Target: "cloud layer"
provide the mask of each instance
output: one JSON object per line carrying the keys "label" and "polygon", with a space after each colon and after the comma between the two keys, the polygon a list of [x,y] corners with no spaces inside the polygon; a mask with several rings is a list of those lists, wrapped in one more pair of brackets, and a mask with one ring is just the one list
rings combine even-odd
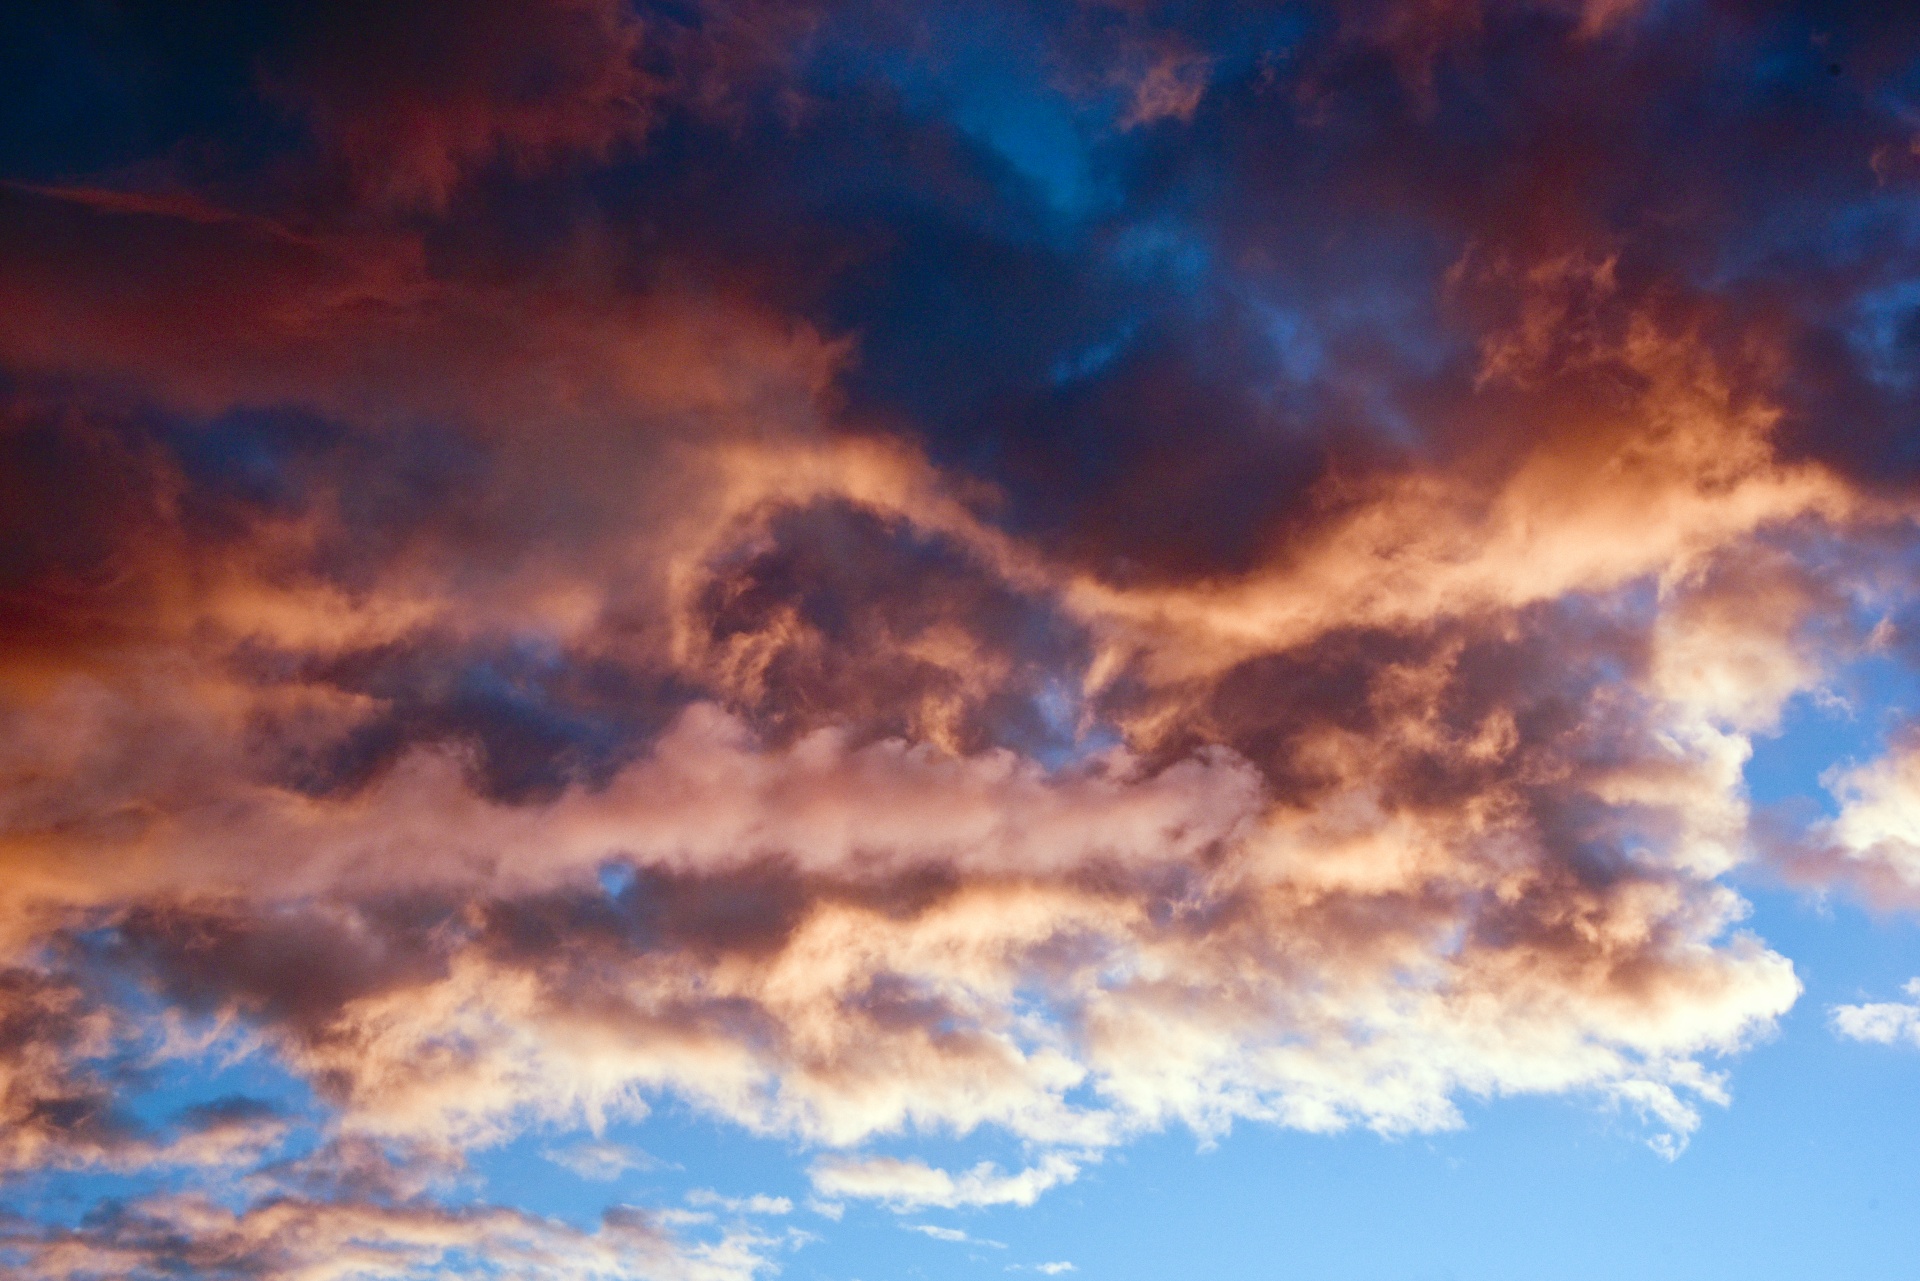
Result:
{"label": "cloud layer", "polygon": [[[1737,4],[895,5],[525,3],[219,7],[179,28],[158,5],[21,20],[23,140],[0,163],[0,1172],[175,1170],[156,1193],[78,1223],[6,1223],[0,1255],[27,1276],[543,1274],[752,1277],[786,1240],[745,1228],[692,1240],[627,1207],[590,1232],[446,1191],[287,1183],[293,1132],[431,1172],[532,1130],[584,1177],[615,1177],[645,1161],[600,1136],[668,1100],[804,1148],[818,1194],[909,1208],[1030,1204],[1138,1133],[1176,1124],[1210,1137],[1241,1121],[1398,1134],[1459,1125],[1461,1097],[1565,1092],[1626,1106],[1670,1156],[1728,1091],[1726,1058],[1768,1033],[1800,992],[1791,962],[1748,931],[1728,875],[1764,846],[1788,873],[1909,906],[1920,881],[1912,744],[1833,777],[1837,819],[1756,841],[1742,775],[1753,737],[1863,654],[1906,660],[1916,489],[1916,23],[1837,4],[1784,16]],[[202,1053],[241,1044],[312,1089],[320,1121],[234,1098],[142,1122],[132,1066]],[[1022,1162],[940,1169],[915,1142],[982,1133],[1013,1140]],[[208,1199],[201,1181],[251,1172],[250,1201]],[[1856,1037],[1890,1025],[1871,1005],[1835,1016]]]}

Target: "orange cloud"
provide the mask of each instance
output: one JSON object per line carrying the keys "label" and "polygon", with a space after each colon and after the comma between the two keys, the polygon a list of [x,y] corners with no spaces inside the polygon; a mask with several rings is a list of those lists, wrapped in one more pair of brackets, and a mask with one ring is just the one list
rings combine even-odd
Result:
{"label": "orange cloud", "polygon": [[[1347,6],[1277,100],[1278,63],[1093,12],[1034,56],[1064,84],[1059,166],[1141,187],[1139,215],[1040,206],[1035,157],[975,118],[920,120],[947,82],[819,94],[787,72],[823,15],[749,5],[674,14],[568,2],[392,9],[260,55],[274,94],[312,135],[248,182],[195,179],[191,164],[0,189],[0,1170],[255,1167],[249,1204],[152,1197],[76,1229],[9,1228],[0,1255],[29,1277],[181,1267],[269,1276],[400,1275],[482,1259],[502,1273],[744,1278],[770,1269],[776,1240],[744,1233],[692,1245],[634,1212],[585,1233],[506,1209],[439,1206],[419,1171],[302,1182],[261,1163],[292,1123],[236,1103],[137,1127],[102,1065],[165,1018],[230,1030],[315,1089],[331,1151],[461,1154],[543,1127],[595,1135],[552,1156],[588,1177],[640,1163],[602,1132],[669,1099],[804,1147],[817,1193],[898,1207],[1028,1205],[1135,1135],[1174,1124],[1214,1136],[1239,1121],[1400,1134],[1460,1125],[1462,1097],[1574,1092],[1637,1112],[1668,1157],[1730,1092],[1718,1060],[1767,1034],[1800,993],[1792,963],[1749,932],[1729,876],[1757,844],[1743,777],[1753,738],[1875,641],[1854,621],[1897,602],[1913,496],[1804,439],[1810,337],[1709,290],[1668,224],[1623,229],[1584,134],[1491,161],[1442,148],[1434,110],[1495,29],[1553,70],[1635,51],[1632,3]],[[1910,906],[1920,883],[1919,751],[1905,742],[1832,780],[1843,809],[1787,860],[1799,875]],[[1023,1165],[941,1169],[893,1147],[991,1129],[1023,1144]],[[1355,131],[1275,197],[1257,154],[1337,126]],[[1898,1013],[1864,1006],[1842,1028],[1878,1037]],[[164,1017],[110,997],[129,981]]]}

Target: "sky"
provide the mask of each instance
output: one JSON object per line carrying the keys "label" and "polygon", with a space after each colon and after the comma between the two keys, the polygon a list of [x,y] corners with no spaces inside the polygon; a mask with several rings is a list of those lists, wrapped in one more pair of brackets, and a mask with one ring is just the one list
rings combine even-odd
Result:
{"label": "sky", "polygon": [[80,1],[0,12],[0,1273],[27,1281],[491,1278],[1457,1281],[1911,1276],[1920,1185],[1920,7],[1830,0],[1219,0],[396,0],[320,3]]}

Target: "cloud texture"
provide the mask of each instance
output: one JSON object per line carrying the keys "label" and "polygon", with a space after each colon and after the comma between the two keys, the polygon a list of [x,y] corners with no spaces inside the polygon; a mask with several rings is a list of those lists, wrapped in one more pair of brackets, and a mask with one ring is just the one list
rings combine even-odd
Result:
{"label": "cloud texture", "polygon": [[[805,1147],[818,1194],[906,1208],[1029,1204],[1135,1134],[1175,1124],[1209,1137],[1240,1121],[1397,1134],[1459,1125],[1461,1097],[1567,1092],[1626,1106],[1670,1155],[1728,1092],[1726,1057],[1768,1033],[1800,988],[1725,880],[1756,848],[1742,774],[1753,736],[1859,655],[1905,656],[1917,495],[1920,24],[1860,7],[1605,3],[816,5],[524,3],[212,7],[186,24],[138,3],[16,19],[18,133],[0,157],[0,1172],[172,1168],[171,1190],[71,1223],[0,1224],[0,1257],[27,1276],[486,1274],[747,1278],[786,1240],[746,1227],[695,1239],[628,1207],[591,1232],[412,1185],[299,1181],[288,1133],[430,1172],[531,1131],[574,1168],[613,1177],[643,1160],[590,1135],[669,1101]],[[1920,878],[1908,743],[1835,779],[1839,818],[1772,842],[1793,874],[1909,904]],[[199,1036],[248,1047],[312,1089],[319,1121],[232,1099],[156,1125],[129,1112],[130,1064],[192,1057]],[[985,1132],[1015,1140],[1023,1162],[940,1169],[914,1143]],[[245,1203],[194,1190],[251,1171]]]}

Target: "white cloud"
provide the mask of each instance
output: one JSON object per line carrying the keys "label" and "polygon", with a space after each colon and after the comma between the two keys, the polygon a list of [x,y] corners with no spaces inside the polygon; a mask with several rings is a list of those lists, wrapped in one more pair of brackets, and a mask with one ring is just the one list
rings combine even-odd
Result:
{"label": "white cloud", "polygon": [[938,1240],[960,1243],[970,1240],[964,1231],[931,1225],[917,1224],[900,1225],[906,1230],[918,1232]]}
{"label": "white cloud", "polygon": [[1829,1012],[1833,1027],[1837,1034],[1852,1040],[1890,1045],[1903,1040],[1920,1046],[1920,977],[1906,983],[1904,991],[1915,1000],[1909,1003],[1887,1002],[1832,1006]]}
{"label": "white cloud", "polygon": [[543,1157],[585,1179],[600,1181],[612,1181],[628,1170],[649,1170],[662,1168],[664,1163],[642,1150],[607,1141],[586,1140],[562,1149],[550,1149],[543,1152]]}
{"label": "white cloud", "polygon": [[963,1230],[927,1224],[901,1224],[904,1230],[917,1232],[939,1241],[961,1244],[968,1244],[1000,1249],[1008,1248],[1004,1243],[989,1239],[977,1238],[971,1236]]}
{"label": "white cloud", "polygon": [[1052,1154],[1025,1170],[1007,1175],[991,1162],[983,1162],[958,1175],[914,1161],[888,1157],[827,1159],[815,1164],[809,1174],[816,1188],[827,1195],[883,1201],[896,1211],[931,1206],[946,1208],[1008,1204],[1030,1205],[1046,1190],[1076,1178],[1080,1164],[1062,1154]]}
{"label": "white cloud", "polygon": [[721,1208],[735,1213],[767,1215],[786,1215],[793,1211],[793,1203],[789,1198],[756,1194],[745,1197],[726,1197],[712,1190],[701,1188],[689,1192],[686,1198],[689,1203],[698,1206]]}

